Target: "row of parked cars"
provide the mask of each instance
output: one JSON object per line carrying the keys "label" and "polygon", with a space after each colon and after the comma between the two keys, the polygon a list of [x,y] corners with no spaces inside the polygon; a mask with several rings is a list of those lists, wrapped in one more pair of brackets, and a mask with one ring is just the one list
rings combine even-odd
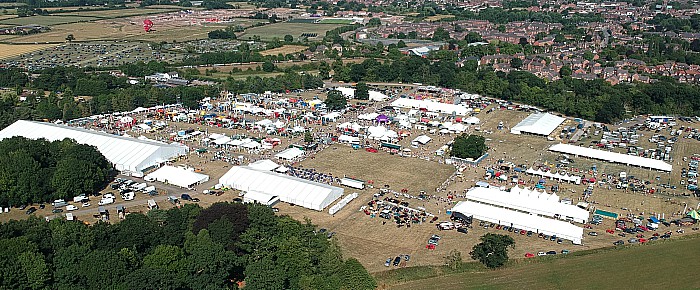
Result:
{"label": "row of parked cars", "polygon": [[384,266],[388,267],[392,265],[394,266],[398,266],[401,262],[402,261],[408,262],[410,259],[411,258],[410,255],[404,254],[400,255],[399,255],[394,258],[390,257],[386,260]]}
{"label": "row of parked cars", "polygon": [[[486,229],[490,228],[494,228],[498,230],[502,230],[515,233],[516,234],[525,235],[531,237],[537,233],[527,230],[520,229],[508,226],[503,226],[482,221],[479,224],[480,227],[484,227]],[[559,238],[555,235],[549,235],[540,233],[536,236],[545,240],[555,241],[559,244],[563,244],[563,239]]]}

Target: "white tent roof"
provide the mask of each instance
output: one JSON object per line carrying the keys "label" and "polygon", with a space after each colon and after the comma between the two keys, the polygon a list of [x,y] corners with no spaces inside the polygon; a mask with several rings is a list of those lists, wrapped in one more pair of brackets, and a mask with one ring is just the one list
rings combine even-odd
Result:
{"label": "white tent roof", "polygon": [[396,107],[414,109],[420,109],[422,108],[432,112],[436,112],[446,114],[450,114],[454,113],[460,116],[464,116],[473,109],[469,108],[460,105],[450,104],[437,102],[429,100],[420,100],[405,98],[399,98],[392,102],[390,106]]}
{"label": "white tent roof", "polygon": [[254,169],[265,171],[270,171],[275,169],[279,167],[279,165],[272,161],[268,159],[262,159],[264,160],[259,160],[255,162],[249,164],[248,166]]}
{"label": "white tent roof", "polygon": [[[378,101],[383,101],[389,98],[388,97],[388,96],[380,92],[372,90],[368,90],[369,96],[369,100]],[[354,88],[344,87],[338,87],[334,89],[337,90],[341,92],[342,94],[348,98],[354,98],[355,93],[355,89]]]}
{"label": "white tent roof", "polygon": [[0,140],[17,136],[33,139],[45,138],[50,141],[61,140],[68,138],[73,139],[78,143],[94,146],[114,165],[116,170],[122,171],[141,172],[145,169],[162,163],[174,157],[186,154],[189,149],[185,146],[168,144],[159,142],[125,137],[79,128],[47,123],[20,120],[0,131]]}
{"label": "white tent roof", "polygon": [[259,142],[255,141],[251,141],[240,145],[245,148],[252,149],[261,147],[261,144]]}
{"label": "white tent roof", "polygon": [[414,142],[419,143],[424,145],[430,141],[431,141],[431,138],[425,135],[421,135],[417,137],[411,142]]}
{"label": "white tent roof", "polygon": [[565,118],[564,118],[547,113],[534,113],[529,116],[523,120],[511,129],[511,133],[516,134],[527,133],[541,135],[548,135],[552,133],[557,127],[565,121]]}
{"label": "white tent roof", "polygon": [[245,201],[248,202],[254,201],[264,205],[270,205],[274,203],[276,199],[280,199],[276,196],[257,191],[250,191],[245,193],[244,198]]}
{"label": "white tent roof", "polygon": [[280,197],[281,201],[320,211],[342,196],[344,190],[341,188],[273,172],[256,170],[246,166],[234,166],[223,176],[219,179],[219,183],[240,190],[250,192],[255,191],[271,195],[275,195]]}
{"label": "white tent roof", "polygon": [[618,163],[663,171],[670,172],[672,171],[672,165],[660,160],[612,152],[605,151],[591,148],[583,147],[567,144],[555,144],[548,149],[551,151],[597,159],[609,162]]}
{"label": "white tent roof", "polygon": [[480,123],[480,119],[476,117],[471,117],[464,119],[462,122],[469,124],[478,124]]}
{"label": "white tent roof", "polygon": [[376,113],[372,113],[361,114],[356,117],[361,120],[368,120],[372,121],[376,119],[379,115],[380,114]]}
{"label": "white tent roof", "polygon": [[230,137],[224,136],[223,137],[216,139],[212,142],[215,143],[217,145],[222,145],[228,143],[232,141]]}
{"label": "white tent roof", "polygon": [[159,169],[147,175],[147,176],[156,180],[160,182],[171,184],[181,187],[185,188],[189,188],[192,186],[209,180],[209,176],[207,175],[197,173],[190,171],[177,167],[168,166],[164,166]]}
{"label": "white tent roof", "polygon": [[551,235],[570,240],[576,243],[581,243],[583,236],[583,228],[574,225],[566,222],[529,214],[489,205],[468,201],[460,201],[453,207],[452,211],[461,213],[467,216],[472,216],[476,219],[507,226],[512,226],[516,228]]}
{"label": "white tent roof", "polygon": [[466,199],[497,206],[530,213],[552,217],[559,216],[562,220],[571,217],[575,222],[585,223],[589,217],[589,212],[576,206],[564,204],[559,202],[559,197],[555,194],[549,194],[535,190],[523,189],[516,186],[512,188],[510,192],[503,191],[493,188],[475,187],[468,191],[466,195]]}
{"label": "white tent roof", "polygon": [[290,148],[286,149],[285,150],[275,155],[275,157],[287,160],[290,160],[295,158],[304,154],[304,151],[295,147]]}
{"label": "white tent roof", "polygon": [[346,135],[340,135],[338,139],[339,142],[354,143],[358,142],[360,141],[359,137],[355,137]]}

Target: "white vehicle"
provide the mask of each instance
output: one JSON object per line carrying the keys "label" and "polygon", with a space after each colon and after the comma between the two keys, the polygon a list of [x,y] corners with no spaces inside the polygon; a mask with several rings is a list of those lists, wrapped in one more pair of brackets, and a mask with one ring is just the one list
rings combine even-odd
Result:
{"label": "white vehicle", "polygon": [[89,203],[84,203],[83,202],[82,207],[88,207],[92,205],[88,202]]}
{"label": "white vehicle", "polygon": [[100,206],[114,203],[114,198],[102,198],[98,204],[99,206],[100,204]]}
{"label": "white vehicle", "polygon": [[148,208],[151,209],[158,209],[158,206],[154,199],[149,199],[148,202]]}
{"label": "white vehicle", "polygon": [[87,197],[84,195],[78,195],[80,196],[76,196],[73,198],[73,202],[78,203],[82,203],[88,201],[88,197]]}
{"label": "white vehicle", "polygon": [[148,175],[144,177],[144,180],[148,182],[152,182],[155,181],[155,178],[151,177],[153,176]]}
{"label": "white vehicle", "polygon": [[105,194],[103,197],[103,199],[115,199],[117,198],[113,195],[115,194],[107,193],[109,194]]}
{"label": "white vehicle", "polygon": [[76,206],[71,204],[71,205],[66,206],[66,210],[69,211],[77,210],[79,208]]}

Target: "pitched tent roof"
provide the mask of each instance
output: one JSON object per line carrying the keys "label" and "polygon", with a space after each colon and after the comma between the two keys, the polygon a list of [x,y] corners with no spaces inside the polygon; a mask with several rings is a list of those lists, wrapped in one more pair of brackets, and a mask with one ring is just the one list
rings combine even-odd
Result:
{"label": "pitched tent roof", "polygon": [[565,121],[565,118],[564,118],[547,113],[534,113],[529,116],[523,120],[511,129],[511,133],[516,134],[527,133],[539,135],[548,135],[552,133],[559,125]]}
{"label": "pitched tent roof", "polygon": [[662,171],[671,172],[672,170],[672,165],[660,160],[612,152],[595,149],[567,144],[554,144],[548,150],[556,152],[597,159],[609,162],[630,165]]}
{"label": "pitched tent roof", "polygon": [[344,190],[341,188],[290,176],[269,171],[262,171],[251,168],[247,166],[234,166],[225,174],[219,179],[219,183],[243,191],[250,192],[255,191],[279,197],[281,201],[320,211],[342,196]]}
{"label": "pitched tent roof", "polygon": [[275,155],[277,157],[283,159],[290,160],[295,158],[304,154],[304,151],[295,147],[290,148],[286,149],[285,150]]}
{"label": "pitched tent roof", "polygon": [[181,187],[185,188],[189,188],[193,186],[209,180],[209,176],[180,168],[171,166],[164,166],[159,169],[147,175],[147,176],[156,180],[160,182],[171,184]]}
{"label": "pitched tent roof", "polygon": [[446,114],[450,114],[454,113],[455,115],[464,116],[473,109],[460,105],[444,103],[428,100],[420,100],[405,98],[399,98],[392,102],[390,106],[395,107],[414,109],[425,109],[432,112],[436,112]]}
{"label": "pitched tent roof", "polygon": [[48,123],[20,120],[0,131],[0,140],[17,136],[33,139],[43,138],[51,141],[62,140],[66,138],[72,139],[81,144],[95,146],[118,171],[141,172],[145,169],[162,163],[174,157],[186,154],[189,149],[185,146],[158,142],[151,140],[141,140],[136,138],[124,137],[86,129]]}
{"label": "pitched tent roof", "polygon": [[477,187],[473,188],[466,193],[466,199],[480,202],[515,210],[546,216],[553,217],[557,215],[562,219],[569,217],[575,221],[581,223],[585,223],[589,217],[589,212],[576,206],[564,204],[559,202],[559,197],[554,194],[532,190],[525,188],[516,187],[512,188],[510,192],[502,191],[496,188],[491,188]]}
{"label": "pitched tent roof", "polygon": [[460,201],[453,207],[452,212],[456,212],[461,213],[467,216],[472,216],[476,219],[507,226],[511,226],[521,229],[549,235],[555,235],[558,237],[569,240],[579,245],[583,237],[583,228],[574,225],[566,222],[529,214],[489,205],[468,201]]}
{"label": "pitched tent roof", "polygon": [[264,160],[259,160],[255,162],[249,164],[248,166],[255,169],[266,171],[270,171],[275,169],[279,167],[279,165],[272,161],[268,159],[262,159]]}

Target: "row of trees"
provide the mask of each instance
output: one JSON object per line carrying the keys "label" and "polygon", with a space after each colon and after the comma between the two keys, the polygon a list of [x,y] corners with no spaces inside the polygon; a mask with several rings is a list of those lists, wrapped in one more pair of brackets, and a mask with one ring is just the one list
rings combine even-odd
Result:
{"label": "row of trees", "polygon": [[37,140],[32,140],[21,137],[15,137],[0,141],[0,196],[0,206],[15,206],[25,204],[51,201],[57,199],[67,199],[80,194],[90,194],[101,190],[109,180],[113,167],[95,147],[78,144],[68,139],[50,142],[43,139]]}
{"label": "row of trees", "polygon": [[633,114],[666,114],[699,115],[700,111],[700,88],[693,85],[678,83],[671,79],[662,78],[657,82],[650,84],[641,83],[612,85],[600,79],[587,81],[565,77],[560,80],[548,82],[528,72],[522,71],[514,71],[510,73],[496,72],[490,67],[477,68],[476,61],[466,61],[463,67],[457,67],[452,59],[438,60],[412,57],[405,57],[392,61],[386,61],[382,63],[370,58],[362,63],[347,64],[337,61],[332,64],[334,73],[333,77],[336,81],[355,82],[361,81],[372,82],[386,82],[421,83],[459,89],[488,96],[539,106],[573,116],[604,122],[611,122],[625,117],[627,110]]}
{"label": "row of trees", "polygon": [[131,212],[121,223],[111,224],[99,222],[93,226],[57,219],[47,222],[39,218],[3,223],[0,229],[0,288],[11,289],[236,289],[243,280],[247,289],[375,289],[377,283],[355,259],[344,259],[336,243],[326,239],[325,235],[315,233],[315,227],[307,220],[304,224],[286,216],[276,217],[270,208],[262,206],[223,203],[204,209],[190,203],[180,209],[152,210],[146,215]]}

